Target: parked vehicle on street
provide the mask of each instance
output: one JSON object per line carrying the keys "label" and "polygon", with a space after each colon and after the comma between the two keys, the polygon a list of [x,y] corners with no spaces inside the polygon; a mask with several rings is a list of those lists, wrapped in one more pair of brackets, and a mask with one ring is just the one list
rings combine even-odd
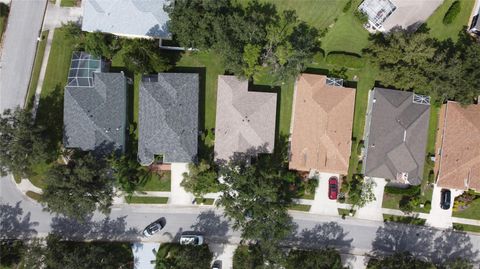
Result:
{"label": "parked vehicle on street", "polygon": [[441,190],[441,194],[440,207],[445,210],[446,210],[450,209],[451,203],[451,191],[447,189],[443,189]]}
{"label": "parked vehicle on street", "polygon": [[204,239],[203,235],[195,234],[191,233],[187,233],[183,232],[179,240],[181,245],[201,245],[204,243]]}
{"label": "parked vehicle on street", "polygon": [[159,231],[164,228],[165,224],[165,218],[161,218],[157,220],[148,225],[143,231],[143,235],[147,237],[151,236]]}
{"label": "parked vehicle on street", "polygon": [[330,177],[329,180],[328,184],[329,188],[328,191],[328,195],[329,199],[334,200],[336,200],[338,195],[338,181],[337,177]]}

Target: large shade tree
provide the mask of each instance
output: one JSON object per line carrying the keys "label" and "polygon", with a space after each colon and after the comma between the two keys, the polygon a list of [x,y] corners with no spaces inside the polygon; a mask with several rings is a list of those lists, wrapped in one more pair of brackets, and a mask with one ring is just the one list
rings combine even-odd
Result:
{"label": "large shade tree", "polygon": [[113,192],[113,181],[109,175],[104,160],[97,158],[90,153],[85,153],[75,152],[68,164],[56,164],[49,170],[45,179],[46,188],[44,188],[42,199],[42,203],[47,206],[48,210],[54,212],[78,219],[82,219],[92,213],[97,209],[104,213],[108,213],[112,202]]}
{"label": "large shade tree", "polygon": [[0,116],[0,174],[4,175],[8,172],[19,174],[21,176],[28,176],[31,172],[32,165],[44,161],[49,157],[42,134],[44,130],[41,126],[36,125],[31,113],[28,110],[17,108],[13,110],[5,110]]}

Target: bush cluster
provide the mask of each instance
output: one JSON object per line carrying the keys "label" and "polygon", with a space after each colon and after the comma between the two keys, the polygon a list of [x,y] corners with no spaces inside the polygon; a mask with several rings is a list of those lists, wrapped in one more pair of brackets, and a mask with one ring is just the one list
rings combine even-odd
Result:
{"label": "bush cluster", "polygon": [[328,53],[327,58],[327,63],[336,65],[343,66],[350,68],[356,68],[354,69],[362,68],[364,65],[364,61],[359,54],[352,53],[340,51],[333,51]]}
{"label": "bush cluster", "polygon": [[443,19],[443,24],[447,25],[452,23],[458,15],[460,12],[461,7],[460,5],[460,1],[456,0],[458,1],[454,1],[447,11]]}

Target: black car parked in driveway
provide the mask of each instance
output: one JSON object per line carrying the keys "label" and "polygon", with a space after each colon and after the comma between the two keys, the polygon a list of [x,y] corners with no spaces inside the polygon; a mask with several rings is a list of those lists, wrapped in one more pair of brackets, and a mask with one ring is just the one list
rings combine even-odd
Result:
{"label": "black car parked in driveway", "polygon": [[446,210],[450,209],[451,203],[451,191],[447,189],[442,189],[441,192],[441,196],[440,207],[445,210]]}

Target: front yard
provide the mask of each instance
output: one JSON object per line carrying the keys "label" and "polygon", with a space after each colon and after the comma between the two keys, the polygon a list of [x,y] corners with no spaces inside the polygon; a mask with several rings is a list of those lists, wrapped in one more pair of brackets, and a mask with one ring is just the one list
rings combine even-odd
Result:
{"label": "front yard", "polygon": [[478,197],[470,203],[466,209],[460,210],[461,209],[456,210],[454,209],[452,216],[454,217],[480,220],[480,196],[476,196]]}
{"label": "front yard", "polygon": [[162,191],[169,192],[171,189],[171,172],[169,171],[165,171],[160,174],[153,172],[150,174],[144,186],[138,187],[137,191]]}

